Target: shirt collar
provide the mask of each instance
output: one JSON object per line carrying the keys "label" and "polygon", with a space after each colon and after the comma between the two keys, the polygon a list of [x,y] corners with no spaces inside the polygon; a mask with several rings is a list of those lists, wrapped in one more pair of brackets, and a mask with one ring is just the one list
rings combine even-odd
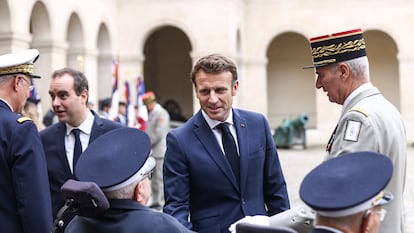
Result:
{"label": "shirt collar", "polygon": [[80,129],[83,133],[90,135],[91,132],[94,119],[94,116],[91,111],[88,111],[88,114],[86,119],[78,126],[80,127],[74,127],[66,123],[66,135],[68,135],[71,133],[72,129],[76,128]]}
{"label": "shirt collar", "polygon": [[[214,129],[218,124],[223,123],[223,122],[209,118],[209,117],[202,109],[202,114],[207,123],[211,129]],[[233,115],[232,108],[227,118],[224,122],[226,122],[230,124],[231,125],[233,125]]]}
{"label": "shirt collar", "polygon": [[0,99],[1,100],[9,107],[12,112],[14,112],[12,106],[5,100],[1,98]]}
{"label": "shirt collar", "polygon": [[346,111],[344,110],[347,109],[347,106],[351,101],[354,98],[359,94],[368,89],[373,88],[373,84],[370,82],[368,82],[363,84],[353,91],[345,100],[343,106],[342,111]]}

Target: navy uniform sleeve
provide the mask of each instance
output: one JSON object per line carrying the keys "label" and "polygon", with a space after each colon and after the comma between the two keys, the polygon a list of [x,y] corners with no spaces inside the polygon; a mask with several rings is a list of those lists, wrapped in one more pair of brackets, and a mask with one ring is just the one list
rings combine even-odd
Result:
{"label": "navy uniform sleeve", "polygon": [[18,212],[21,219],[23,232],[50,232],[52,224],[51,203],[45,157],[43,149],[39,135],[35,125],[31,120],[21,118],[17,120],[17,125],[14,132],[12,133],[10,153],[11,157],[11,169],[18,207]]}

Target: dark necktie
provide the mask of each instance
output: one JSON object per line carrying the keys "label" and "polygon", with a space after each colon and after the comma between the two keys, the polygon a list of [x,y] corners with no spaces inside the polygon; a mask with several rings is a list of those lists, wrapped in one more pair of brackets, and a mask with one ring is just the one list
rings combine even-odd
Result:
{"label": "dark necktie", "polygon": [[74,129],[73,128],[71,132],[72,132],[75,138],[74,148],[73,159],[73,173],[74,173],[76,165],[77,162],[82,152],[82,145],[80,139],[80,130],[76,128]]}
{"label": "dark necktie", "polygon": [[228,161],[237,180],[237,181],[239,185],[240,177],[240,166],[239,157],[234,139],[230,131],[229,127],[227,123],[222,123],[217,126],[217,128],[221,130],[222,134],[222,142],[225,154],[226,157]]}

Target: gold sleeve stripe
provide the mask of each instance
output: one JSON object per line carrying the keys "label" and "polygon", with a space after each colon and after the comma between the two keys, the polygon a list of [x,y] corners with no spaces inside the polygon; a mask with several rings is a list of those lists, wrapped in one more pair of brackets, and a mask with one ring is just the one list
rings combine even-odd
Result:
{"label": "gold sleeve stripe", "polygon": [[349,112],[354,111],[359,112],[366,116],[367,118],[369,114],[368,113],[365,109],[358,107],[354,107],[350,109]]}

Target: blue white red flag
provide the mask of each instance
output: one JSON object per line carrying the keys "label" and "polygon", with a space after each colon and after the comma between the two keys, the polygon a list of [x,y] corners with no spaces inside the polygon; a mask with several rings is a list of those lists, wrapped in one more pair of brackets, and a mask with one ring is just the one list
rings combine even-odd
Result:
{"label": "blue white red flag", "polygon": [[113,61],[113,71],[112,86],[111,107],[109,111],[109,115],[112,120],[115,120],[116,116],[117,118],[118,110],[119,98],[118,93],[118,89],[119,69],[119,64],[117,60],[115,58]]}
{"label": "blue white red flag", "polygon": [[130,97],[130,87],[128,81],[125,81],[124,86],[125,84],[125,95],[126,109],[125,113],[126,125],[130,127],[133,127],[135,124],[135,113],[134,108],[131,104]]}
{"label": "blue white red flag", "polygon": [[146,122],[148,119],[148,114],[146,106],[143,104],[142,97],[145,93],[145,85],[143,77],[139,75],[137,78],[136,91],[137,95],[136,100],[136,106],[138,110],[138,116],[137,118],[138,124],[141,124],[137,127],[144,130],[146,127]]}

